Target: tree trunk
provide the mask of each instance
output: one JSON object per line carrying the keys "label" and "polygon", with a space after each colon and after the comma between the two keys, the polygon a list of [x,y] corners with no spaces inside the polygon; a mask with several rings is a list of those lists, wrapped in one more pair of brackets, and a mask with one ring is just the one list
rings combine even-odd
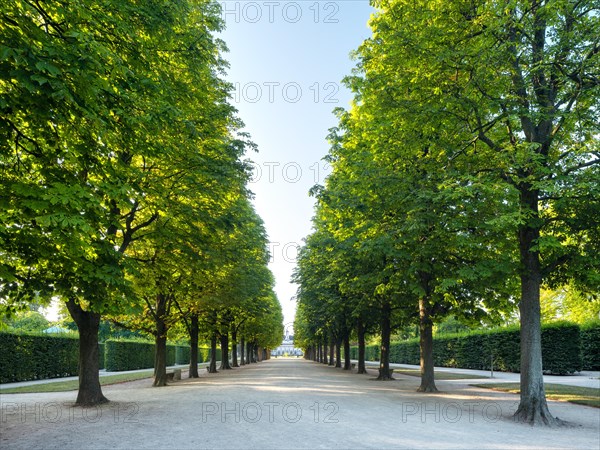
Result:
{"label": "tree trunk", "polygon": [[334,343],[334,339],[332,335],[330,335],[329,342],[329,361],[328,365],[332,366],[335,364],[334,359],[334,351],[335,351],[334,347],[335,347]]}
{"label": "tree trunk", "polygon": [[366,374],[368,373],[366,369],[365,360],[365,329],[364,325],[362,321],[358,321],[357,327],[358,343],[358,374]]}
{"label": "tree trunk", "polygon": [[326,338],[324,338],[323,343],[323,364],[329,364],[328,361],[328,355],[327,342]]}
{"label": "tree trunk", "polygon": [[168,297],[161,293],[156,294],[155,321],[156,334],[155,337],[155,353],[154,376],[153,386],[156,387],[167,386],[167,381],[166,368],[167,364],[166,357],[167,350],[166,346],[167,338],[167,327],[164,319],[168,312],[167,307]]}
{"label": "tree trunk", "polygon": [[335,366],[336,368],[340,368],[342,367],[341,362],[341,347],[342,339],[338,337],[336,337],[336,357]]}
{"label": "tree trunk", "polygon": [[351,370],[351,365],[350,344],[350,335],[349,330],[346,330],[344,334],[343,342],[344,348],[344,370]]}
{"label": "tree trunk", "polygon": [[159,327],[157,320],[157,334],[155,337],[155,356],[154,379],[153,386],[158,387],[167,386],[166,363],[166,350],[167,352],[166,344],[167,340],[165,331],[164,322],[162,326]]}
{"label": "tree trunk", "polygon": [[221,334],[220,338],[221,350],[221,361],[220,370],[230,370],[231,368],[229,361],[229,333],[226,331]]}
{"label": "tree trunk", "polygon": [[211,342],[210,363],[208,369],[209,374],[210,373],[217,373],[216,362],[217,341],[217,337],[215,333],[213,333],[211,337]]}
{"label": "tree trunk", "polygon": [[252,344],[249,342],[247,342],[246,347],[246,362],[247,364],[251,364],[253,362],[252,359]]}
{"label": "tree trunk", "polygon": [[98,334],[101,315],[99,314],[83,310],[79,304],[73,299],[69,299],[66,304],[70,314],[77,326],[79,331],[79,388],[76,401],[76,405],[83,406],[92,406],[108,402],[108,399],[103,395],[99,379],[99,359]]}
{"label": "tree trunk", "polygon": [[256,360],[257,362],[261,362],[262,360],[261,355],[262,357],[262,348],[257,345],[256,348]]}
{"label": "tree trunk", "polygon": [[232,358],[232,367],[239,367],[238,361],[237,342],[237,332],[234,327],[231,332],[231,336]]}
{"label": "tree trunk", "polygon": [[189,378],[199,378],[198,367],[198,334],[199,330],[198,321],[198,315],[195,314],[191,316],[190,327],[190,353],[189,374]]}
{"label": "tree trunk", "polygon": [[420,324],[419,329],[420,359],[421,384],[417,391],[420,392],[439,392],[435,384],[434,373],[433,343],[432,330],[432,321],[430,315],[430,308],[428,296],[422,296],[419,300]]}
{"label": "tree trunk", "polygon": [[526,211],[532,211],[532,216],[528,224],[522,225],[519,229],[519,237],[520,259],[522,271],[521,277],[521,300],[519,305],[520,315],[520,403],[514,416],[516,420],[533,425],[540,424],[552,426],[562,423],[550,414],[545,395],[543,375],[541,336],[540,289],[542,279],[539,252],[535,249],[540,233],[539,226],[534,223],[539,216],[538,205],[539,193],[522,185],[520,194],[522,208]]}
{"label": "tree trunk", "polygon": [[240,364],[241,366],[245,365],[245,338],[243,337],[241,338],[240,347]]}
{"label": "tree trunk", "polygon": [[381,324],[381,336],[380,359],[379,374],[377,380],[387,380],[394,379],[390,376],[389,359],[389,351],[391,335],[391,306],[389,302],[385,302],[382,309]]}

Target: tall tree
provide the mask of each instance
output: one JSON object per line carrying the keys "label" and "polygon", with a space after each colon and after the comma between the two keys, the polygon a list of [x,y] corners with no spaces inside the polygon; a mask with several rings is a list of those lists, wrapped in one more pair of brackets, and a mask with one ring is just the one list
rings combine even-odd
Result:
{"label": "tall tree", "polygon": [[131,243],[143,237],[146,229],[161,216],[161,203],[154,201],[164,193],[165,177],[183,177],[173,168],[196,150],[197,158],[187,167],[215,175],[230,170],[233,155],[239,155],[244,143],[231,135],[239,125],[227,100],[229,86],[218,79],[224,65],[220,57],[222,46],[211,34],[222,27],[216,3],[178,3],[89,1],[73,2],[18,2],[5,7],[0,31],[6,45],[0,60],[3,75],[0,105],[0,134],[2,141],[2,206],[0,268],[2,294],[12,309],[31,298],[32,291],[63,298],[80,331],[80,385],[77,404],[96,404],[104,401],[98,378],[98,330],[101,314],[124,309],[130,286],[127,277],[131,261],[127,252]]}
{"label": "tall tree", "polygon": [[466,135],[456,135],[454,158],[470,163],[470,174],[486,177],[490,184],[504,183],[504,189],[517,197],[511,212],[499,216],[496,225],[514,229],[519,252],[521,343],[521,401],[515,416],[521,421],[552,425],[557,422],[549,413],[545,398],[542,373],[540,313],[540,288],[543,283],[562,283],[570,279],[588,289],[596,290],[598,261],[597,243],[598,225],[588,219],[598,215],[598,182],[600,161],[597,144],[599,88],[599,39],[600,22],[597,5],[588,1],[546,1],[412,2],[399,0],[376,2],[381,11],[372,22],[374,33],[373,43],[384,60],[393,63],[385,76],[424,101],[427,91],[437,101],[442,96],[441,108],[430,108],[433,117],[451,117],[462,123]]}

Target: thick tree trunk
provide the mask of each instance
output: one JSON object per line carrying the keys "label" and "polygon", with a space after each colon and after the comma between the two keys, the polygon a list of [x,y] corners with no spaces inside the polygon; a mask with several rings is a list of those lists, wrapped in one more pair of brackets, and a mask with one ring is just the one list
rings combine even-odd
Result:
{"label": "thick tree trunk", "polygon": [[327,342],[326,338],[324,338],[323,343],[323,364],[329,364],[328,359],[328,353]]}
{"label": "thick tree trunk", "polygon": [[426,296],[422,296],[419,300],[420,319],[419,324],[420,362],[421,380],[421,384],[417,391],[420,392],[439,392],[435,384],[434,373],[433,343],[432,328],[433,324],[430,315],[430,309],[429,300]]}
{"label": "thick tree trunk", "polygon": [[394,378],[390,375],[389,358],[389,353],[391,334],[391,305],[387,302],[383,304],[381,319],[381,336],[380,357],[379,374],[377,380],[390,380]]}
{"label": "thick tree trunk", "polygon": [[199,330],[198,319],[198,315],[195,314],[191,316],[190,325],[190,353],[189,374],[189,378],[199,378],[198,367],[198,334]]}
{"label": "thick tree trunk", "polygon": [[520,323],[520,403],[514,416],[516,420],[533,425],[542,425],[555,426],[562,422],[551,415],[546,401],[543,376],[541,333],[540,289],[542,279],[539,253],[535,248],[540,234],[538,226],[530,226],[532,220],[538,217],[538,204],[539,192],[523,187],[521,191],[521,200],[522,208],[532,212],[533,216],[529,223],[520,227],[519,233],[520,260],[522,269],[521,280]]}
{"label": "thick tree trunk", "polygon": [[216,363],[217,341],[217,337],[215,333],[211,336],[211,346],[210,359],[210,363],[208,367],[208,372],[211,373],[217,373]]}
{"label": "thick tree trunk", "polygon": [[340,337],[336,337],[336,357],[335,366],[336,368],[340,368],[342,367],[341,362],[341,348],[342,340]]}
{"label": "thick tree trunk", "polygon": [[229,335],[227,331],[226,331],[221,334],[220,338],[221,352],[221,359],[220,370],[230,370],[231,368],[229,361]]}
{"label": "thick tree trunk", "polygon": [[251,364],[253,362],[252,359],[252,344],[249,342],[247,342],[246,347],[246,362],[247,364]]}
{"label": "thick tree trunk", "polygon": [[331,335],[329,339],[329,360],[328,365],[332,366],[335,364],[334,359],[334,353],[335,349],[334,340],[333,336]]}
{"label": "thick tree trunk", "polygon": [[241,338],[240,347],[240,364],[241,366],[245,365],[245,338],[243,337]]}
{"label": "thick tree trunk", "polygon": [[99,379],[99,360],[98,333],[101,315],[99,314],[83,310],[80,305],[76,303],[74,299],[70,299],[66,304],[70,314],[77,326],[79,331],[79,388],[76,401],[76,405],[83,406],[92,406],[108,402],[108,399],[103,395]]}
{"label": "thick tree trunk", "polygon": [[344,370],[351,370],[351,365],[350,344],[350,334],[348,330],[346,330],[344,334],[343,342],[344,348]]}
{"label": "thick tree trunk", "polygon": [[357,325],[358,345],[358,374],[367,374],[365,362],[365,328],[363,323],[360,320]]}

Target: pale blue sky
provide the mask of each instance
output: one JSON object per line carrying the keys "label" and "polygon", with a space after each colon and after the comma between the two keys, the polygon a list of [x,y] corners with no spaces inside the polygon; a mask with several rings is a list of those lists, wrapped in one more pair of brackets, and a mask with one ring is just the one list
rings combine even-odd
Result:
{"label": "pale blue sky", "polygon": [[230,50],[226,57],[230,64],[228,80],[237,86],[234,104],[259,150],[257,154],[248,155],[256,164],[255,177],[249,188],[256,194],[255,207],[265,223],[271,244],[272,260],[270,267],[276,278],[276,292],[282,305],[286,323],[293,320],[296,302],[289,300],[296,294],[296,286],[289,281],[295,264],[296,248],[310,232],[314,201],[307,192],[316,182],[321,183],[329,171],[322,159],[328,152],[326,138],[329,128],[337,124],[332,109],[349,105],[351,95],[341,84],[342,78],[350,73],[354,63],[348,55],[370,34],[367,23],[372,10],[367,0],[345,1],[233,1],[220,1],[227,27],[222,36]]}

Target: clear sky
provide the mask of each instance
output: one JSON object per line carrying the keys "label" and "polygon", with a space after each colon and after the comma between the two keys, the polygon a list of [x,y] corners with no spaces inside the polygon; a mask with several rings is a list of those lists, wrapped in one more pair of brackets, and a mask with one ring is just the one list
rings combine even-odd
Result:
{"label": "clear sky", "polygon": [[233,102],[260,152],[247,156],[254,161],[254,177],[249,187],[255,194],[255,208],[264,221],[269,236],[272,259],[270,266],[276,278],[276,292],[283,308],[285,322],[294,321],[296,285],[290,282],[296,259],[297,247],[310,232],[314,201],[307,193],[315,183],[321,183],[329,172],[327,164],[321,159],[329,152],[326,137],[329,129],[337,123],[332,111],[335,107],[348,107],[352,95],[340,84],[343,77],[350,74],[354,63],[349,56],[370,33],[367,23],[372,10],[367,0],[317,1],[220,1],[227,27],[221,36],[229,48],[226,58],[230,64],[228,80],[237,86]]}

